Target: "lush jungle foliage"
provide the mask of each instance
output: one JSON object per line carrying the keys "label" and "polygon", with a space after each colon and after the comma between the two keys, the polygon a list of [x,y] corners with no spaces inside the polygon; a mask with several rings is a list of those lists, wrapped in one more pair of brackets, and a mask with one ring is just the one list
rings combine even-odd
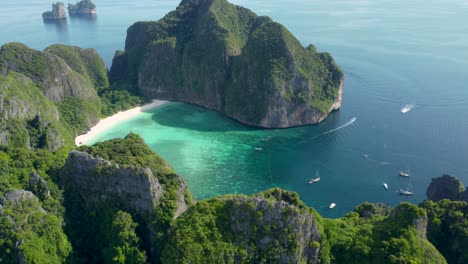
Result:
{"label": "lush jungle foliage", "polygon": [[[116,139],[76,149],[107,160],[116,166],[150,168],[164,192],[149,214],[143,215],[124,205],[124,197],[109,197],[100,201],[90,201],[78,193],[79,186],[64,186],[62,170],[73,145],[73,137],[91,127],[99,118],[141,103],[143,99],[118,86],[109,86],[105,66],[94,51],[58,45],[51,46],[43,52],[36,51],[16,42],[2,46],[0,50],[0,94],[2,102],[0,116],[0,263],[246,263],[277,263],[284,258],[296,254],[307,257],[318,251],[318,263],[468,263],[468,203],[460,201],[426,201],[419,206],[404,203],[393,209],[386,206],[365,203],[340,219],[324,219],[300,200],[298,194],[275,189],[252,196],[230,195],[193,203],[191,197],[182,180],[165,161],[149,148],[137,134],[129,134],[125,139]],[[320,89],[315,92],[315,98],[292,92],[284,94],[288,100],[305,100],[322,110],[329,106],[327,99],[335,95],[341,72],[327,54],[318,54],[311,45],[307,50],[293,48],[298,45],[289,33],[267,19],[259,18],[265,25],[254,32],[249,44],[245,32],[231,35],[218,28],[210,33],[223,35],[223,43],[233,49],[242,46],[268,45],[261,40],[280,42],[298,52],[307,53],[308,62],[296,65],[305,79],[313,79],[322,71],[327,72],[328,80],[320,80]],[[243,9],[234,9],[223,0],[213,7],[211,19],[217,20],[221,27],[229,31],[244,30],[246,24],[254,15]],[[287,62],[275,55],[275,47],[268,47],[273,54],[255,54],[273,59],[266,71],[280,81],[288,78]],[[181,8],[153,26],[154,32],[174,26],[180,18],[176,14],[186,14],[193,0],[185,0]],[[64,78],[76,87],[84,87],[81,91],[54,86],[55,77]],[[301,226],[314,226],[315,237],[305,244]],[[185,203],[191,207],[176,219],[181,189]],[[170,37],[162,42],[174,50],[178,42]],[[317,72],[307,70],[311,62],[318,63]],[[279,218],[273,217],[279,211]],[[97,168],[95,176],[100,176]]]}

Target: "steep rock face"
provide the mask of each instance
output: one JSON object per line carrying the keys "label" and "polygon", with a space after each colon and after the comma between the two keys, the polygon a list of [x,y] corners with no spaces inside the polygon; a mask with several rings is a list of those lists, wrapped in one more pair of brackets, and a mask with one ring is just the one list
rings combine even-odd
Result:
{"label": "steep rock face", "polygon": [[[71,152],[60,174],[66,193],[65,202],[69,218],[77,214],[88,215],[93,215],[97,212],[105,212],[113,214],[120,210],[128,212],[138,222],[144,246],[150,256],[150,262],[157,262],[168,231],[173,221],[187,210],[192,201],[187,186],[182,178],[174,173],[173,169],[161,158],[148,147],[140,137],[134,134],[129,134],[125,139],[117,139],[99,143],[93,146],[81,146],[79,150]],[[87,244],[93,244],[88,235],[79,233],[72,242],[78,251],[87,254],[92,250],[91,258],[103,249],[96,248],[88,249]],[[99,233],[104,223],[99,221],[90,224],[89,229]],[[81,228],[87,218],[81,219],[74,217],[69,220]],[[97,259],[87,259],[91,262],[98,262],[103,261],[96,255]],[[78,232],[73,229],[71,233]]]}
{"label": "steep rock face", "polygon": [[420,209],[415,206],[408,203],[402,203],[393,210],[390,215],[390,220],[399,223],[401,226],[401,228],[408,226],[413,226],[416,230],[418,234],[421,238],[426,239],[426,234],[428,222],[428,219],[425,211]]}
{"label": "steep rock face", "polygon": [[[292,205],[284,201],[271,202],[261,197],[256,197],[252,198],[235,198],[227,202],[230,208],[230,220],[231,230],[239,241],[236,243],[249,243],[252,238],[255,244],[259,246],[259,251],[265,251],[274,244],[275,241],[279,241],[281,248],[292,248],[294,243],[299,244],[294,253],[286,251],[280,253],[280,263],[298,263],[303,262],[316,263],[318,259],[319,248],[310,246],[313,241],[320,242],[320,236],[317,225],[312,214],[306,212],[302,212]],[[255,229],[269,227],[278,228],[269,234],[257,237]],[[257,211],[263,214],[261,218],[257,218]],[[246,204],[253,207],[246,210]],[[296,236],[291,240],[291,235]],[[280,230],[285,233],[282,234]]]}
{"label": "steep rock face", "polygon": [[30,190],[37,196],[41,199],[43,200],[47,198],[50,194],[50,191],[47,184],[47,183],[48,182],[36,173],[34,172],[30,174],[29,183],[29,190]]}
{"label": "steep rock face", "polygon": [[[312,213],[300,203],[294,203],[297,194],[277,189],[269,191],[248,197],[242,196],[232,196],[222,197],[200,202],[193,206],[178,219],[163,254],[163,261],[176,262],[194,262],[207,263],[222,260],[227,263],[258,263],[264,261],[271,263],[317,263],[321,239],[316,220]],[[209,238],[221,237],[217,242]]]}
{"label": "steep rock face", "polygon": [[464,187],[461,181],[460,181],[455,177],[448,175],[443,175],[443,176],[432,179],[431,183],[426,192],[428,199],[436,202],[443,199],[448,199],[453,201],[456,200],[463,200],[464,194],[463,196],[463,191],[466,192]]}
{"label": "steep rock face", "polygon": [[26,146],[37,148],[45,148],[54,150],[65,144],[67,138],[71,138],[60,123],[59,112],[56,106],[48,100],[37,86],[33,82],[30,78],[22,74],[13,72],[9,72],[6,76],[0,75],[0,135],[0,144],[10,145],[20,147]]}
{"label": "steep rock face", "polygon": [[57,20],[66,19],[67,13],[66,15],[66,10],[64,4],[60,2],[56,2],[58,3],[52,5],[52,11],[48,11],[43,13],[42,16],[44,20]]}
{"label": "steep rock face", "polygon": [[75,189],[83,192],[82,195],[88,200],[98,202],[117,197],[130,208],[136,209],[144,214],[153,212],[153,209],[163,194],[163,189],[157,179],[149,168],[130,167],[124,168],[120,168],[119,166],[101,158],[96,158],[85,152],[72,151],[64,168],[64,181],[69,185],[79,187]]}
{"label": "steep rock face", "polygon": [[138,22],[128,29],[125,52],[117,52],[111,68],[111,77],[112,81],[138,87],[136,91],[146,97],[188,102],[221,112],[241,122],[252,125],[270,128],[281,128],[316,123],[322,121],[331,111],[340,108],[343,85],[343,74],[330,55],[326,53],[318,53],[312,45],[306,48],[283,26],[266,17],[259,17],[247,9],[233,5],[224,0],[184,0],[175,11],[168,14],[158,22]]}
{"label": "steep rock face", "polygon": [[106,66],[104,62],[95,49],[85,49],[78,47],[68,46],[56,44],[50,46],[45,49],[45,52],[53,54],[61,58],[75,71],[86,77],[96,88],[109,86],[109,82],[107,74],[107,70]]}
{"label": "steep rock face", "polygon": [[51,53],[38,51],[19,43],[10,43],[2,46],[0,50],[0,73],[6,74],[11,71],[25,74],[35,82],[41,89],[46,97],[55,102],[64,100],[67,97],[78,97],[86,99],[94,100],[98,99],[96,92],[91,82],[83,76],[75,71],[61,58]]}
{"label": "steep rock face", "polygon": [[78,2],[75,4],[69,4],[68,6],[68,10],[70,14],[70,15],[87,14],[96,14],[96,7],[94,3],[90,0],[84,0],[79,2]]}
{"label": "steep rock face", "polygon": [[48,48],[43,52],[31,49],[20,43],[9,43],[0,47],[0,143],[21,147],[44,148],[55,150],[71,142],[73,137],[77,134],[86,131],[100,119],[101,102],[97,94],[98,87],[108,86],[107,71],[104,63],[95,50],[90,49],[84,50],[79,48],[60,45],[54,45]]}

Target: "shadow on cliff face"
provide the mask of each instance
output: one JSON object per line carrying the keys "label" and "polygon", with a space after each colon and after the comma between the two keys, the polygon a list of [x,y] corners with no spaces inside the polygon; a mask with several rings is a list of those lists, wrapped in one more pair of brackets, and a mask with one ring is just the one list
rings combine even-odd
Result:
{"label": "shadow on cliff face", "polygon": [[217,132],[240,131],[250,131],[255,129],[239,123],[226,117],[219,113],[199,107],[187,104],[179,103],[172,103],[156,110],[152,118],[153,121],[163,126],[180,128],[202,132]]}

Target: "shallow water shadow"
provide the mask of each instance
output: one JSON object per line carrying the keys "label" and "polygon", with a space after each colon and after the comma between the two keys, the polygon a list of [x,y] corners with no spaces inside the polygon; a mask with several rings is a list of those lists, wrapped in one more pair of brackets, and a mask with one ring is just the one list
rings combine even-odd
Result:
{"label": "shallow water shadow", "polygon": [[53,20],[49,20],[45,19],[43,21],[47,29],[53,28],[55,29],[59,32],[67,32],[68,30],[68,23],[66,19]]}
{"label": "shallow water shadow", "polygon": [[217,132],[240,131],[251,131],[256,129],[242,124],[223,115],[217,112],[209,110],[189,104],[179,103],[172,103],[159,108],[155,111],[152,117],[153,121],[164,126],[180,128],[203,132]]}
{"label": "shallow water shadow", "polygon": [[78,20],[88,22],[91,24],[95,23],[97,20],[97,15],[95,14],[70,14],[70,16],[69,16],[71,20]]}

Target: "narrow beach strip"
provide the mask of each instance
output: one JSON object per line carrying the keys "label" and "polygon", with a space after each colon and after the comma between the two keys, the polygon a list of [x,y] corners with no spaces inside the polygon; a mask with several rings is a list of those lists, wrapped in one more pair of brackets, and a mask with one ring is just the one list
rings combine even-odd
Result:
{"label": "narrow beach strip", "polygon": [[102,132],[105,131],[116,124],[124,120],[135,116],[142,112],[151,110],[159,107],[169,102],[167,101],[158,100],[154,100],[150,103],[146,104],[142,106],[137,107],[121,112],[119,112],[109,117],[102,119],[93,127],[85,134],[80,135],[75,138],[75,145],[79,146],[84,144]]}

